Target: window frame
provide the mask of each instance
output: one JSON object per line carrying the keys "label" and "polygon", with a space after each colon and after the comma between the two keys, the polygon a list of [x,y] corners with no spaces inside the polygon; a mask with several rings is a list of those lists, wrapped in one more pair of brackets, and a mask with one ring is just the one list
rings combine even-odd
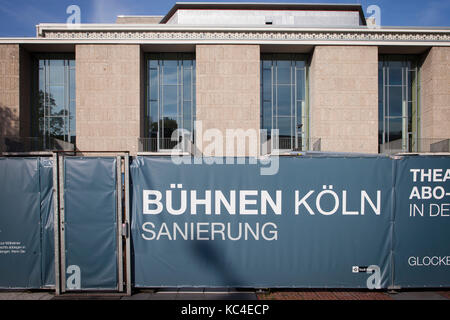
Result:
{"label": "window frame", "polygon": [[[378,145],[379,153],[412,152],[417,152],[420,148],[420,84],[420,72],[419,57],[415,55],[391,55],[379,55],[378,72],[378,84],[383,86],[378,88],[379,96],[378,103],[379,121],[378,128]],[[395,140],[390,140],[390,122],[397,119],[401,119],[401,149],[393,148],[388,144]],[[401,87],[401,116],[392,115],[391,96],[391,89]],[[391,83],[391,69],[397,69],[399,68],[391,66],[395,63],[401,63],[401,84]]]}
{"label": "window frame", "polygon": [[[286,118],[290,118],[290,148],[280,148],[279,141],[277,146],[277,139],[272,139],[272,135],[269,131],[267,135],[271,139],[271,150],[281,152],[295,150],[309,150],[309,133],[310,121],[309,98],[309,76],[310,58],[308,54],[290,53],[261,53],[260,72],[260,128],[269,130],[265,125],[265,103],[271,103],[271,121],[270,130],[274,129],[279,129],[279,120]],[[290,86],[290,115],[280,115],[279,110],[278,91],[281,87]],[[278,78],[279,69],[284,69],[278,65],[282,61],[289,61],[289,70],[290,78],[289,83],[279,83]],[[265,71],[270,71],[270,90],[271,92],[269,100],[265,99]],[[303,97],[298,98],[299,84],[298,73],[300,70],[303,74],[303,79],[304,83],[302,87]],[[299,132],[299,118],[301,120],[300,135]],[[270,63],[270,69],[266,65],[268,60]],[[304,64],[299,66],[299,62]]]}
{"label": "window frame", "polygon": [[[189,123],[190,140],[194,142],[195,133],[196,87],[196,76],[195,72],[196,68],[196,60],[195,53],[191,52],[153,52],[145,54],[145,84],[146,88],[145,93],[144,128],[144,139],[156,139],[156,149],[150,152],[170,152],[174,150],[173,148],[166,148],[161,143],[161,139],[169,139],[171,142],[171,137],[165,137],[164,132],[164,119],[160,119],[164,114],[164,109],[166,106],[164,102],[164,89],[168,86],[175,86],[177,93],[176,102],[177,110],[176,115],[177,129],[181,129],[186,128],[185,121],[185,112],[186,104],[190,104],[190,112]],[[177,75],[176,84],[170,84],[165,82],[165,61],[176,61]],[[186,100],[184,96],[185,85],[184,80],[184,73],[186,69],[190,69],[190,99]],[[152,103],[157,104],[157,124],[156,137],[153,137],[152,130],[152,126],[155,121],[152,121]],[[156,98],[154,98],[151,89],[151,72],[152,70],[157,72],[157,91]],[[190,61],[190,66],[185,66],[183,61]],[[156,61],[156,66],[152,66],[151,61]],[[178,151],[185,151],[181,149],[175,149]],[[181,137],[179,135],[179,142]]]}
{"label": "window frame", "polygon": [[[43,146],[44,150],[52,147],[50,138],[59,139],[61,138],[51,135],[51,127],[46,125],[51,119],[58,118],[63,118],[62,137],[62,141],[76,145],[76,63],[75,54],[71,53],[38,53],[32,55],[31,86],[32,91],[30,104],[31,108],[31,112],[30,131],[32,136],[42,138]],[[47,104],[47,97],[51,92],[51,86],[58,86],[63,87],[63,115],[59,116],[52,115]],[[63,82],[56,84],[51,82],[51,61],[63,61]],[[44,86],[44,96],[43,117],[41,117],[38,109],[40,90],[41,92],[40,71],[40,61],[43,61],[44,69],[43,68],[44,76],[43,82]],[[74,82],[72,91],[71,75],[73,74]],[[41,120],[44,126],[41,129]]]}

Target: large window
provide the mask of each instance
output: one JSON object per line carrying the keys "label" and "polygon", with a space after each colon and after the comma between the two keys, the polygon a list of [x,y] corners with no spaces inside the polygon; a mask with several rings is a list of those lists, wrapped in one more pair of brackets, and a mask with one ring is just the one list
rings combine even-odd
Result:
{"label": "large window", "polygon": [[419,86],[417,61],[415,56],[399,55],[381,55],[379,61],[379,153],[413,152],[418,150],[419,121],[418,110],[419,109],[418,102]]}
{"label": "large window", "polygon": [[182,137],[188,137],[184,134],[179,136],[176,140],[172,140],[172,134],[177,129],[184,129],[190,133],[189,139],[193,142],[194,134],[195,106],[195,59],[194,54],[184,53],[161,53],[148,55],[147,64],[147,102],[145,128],[146,140],[144,151],[162,151],[172,149],[181,141]]}
{"label": "large window", "polygon": [[72,56],[46,56],[36,56],[35,59],[32,111],[32,131],[34,136],[42,139],[43,149],[55,149],[55,141],[60,144],[65,142],[75,144],[76,133],[75,110],[75,61]]}
{"label": "large window", "polygon": [[[307,57],[299,54],[263,54],[261,57],[261,128],[267,130],[269,148],[272,150],[276,149],[283,150],[304,150],[308,149],[308,129],[309,121],[307,80],[308,74]],[[274,129],[278,129],[278,136],[275,135]]]}

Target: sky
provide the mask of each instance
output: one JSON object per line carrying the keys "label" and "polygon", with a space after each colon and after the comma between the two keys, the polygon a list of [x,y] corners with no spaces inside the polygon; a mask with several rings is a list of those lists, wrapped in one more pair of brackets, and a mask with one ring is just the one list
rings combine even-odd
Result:
{"label": "sky", "polygon": [[[81,23],[114,23],[117,15],[165,15],[177,0],[0,0],[0,37],[34,37],[36,33],[36,25],[40,23],[65,23],[69,16],[66,12],[67,7],[73,4],[78,5],[81,10]],[[368,5],[378,5],[381,10],[381,26],[433,26],[450,27],[450,0],[337,0],[307,0],[303,1],[279,0],[263,0],[247,1],[231,0],[227,1],[215,0],[210,0],[206,2],[266,2],[299,3],[303,2],[310,3],[356,3],[361,4],[367,18],[371,13],[366,13]]]}

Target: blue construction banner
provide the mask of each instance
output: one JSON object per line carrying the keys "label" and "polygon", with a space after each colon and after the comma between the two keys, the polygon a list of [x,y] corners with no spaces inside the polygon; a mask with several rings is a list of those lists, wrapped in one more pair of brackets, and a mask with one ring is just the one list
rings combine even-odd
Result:
{"label": "blue construction banner", "polygon": [[54,285],[54,252],[53,236],[52,165],[51,159],[31,158],[0,158],[0,288],[22,288],[35,289]]}
{"label": "blue construction banner", "polygon": [[[450,287],[450,178],[449,157],[435,156],[409,156],[394,159],[382,156],[366,157],[321,156],[307,157],[275,157],[268,162],[246,158],[206,158],[177,161],[169,157],[134,157],[130,169],[132,278],[134,287],[248,287],[255,288],[296,287],[329,288]],[[51,158],[27,157],[0,158],[0,288],[23,288],[34,289],[54,286],[54,224],[53,163]],[[112,157],[64,157],[64,214],[66,281],[67,290],[116,290],[118,285],[116,159]]]}
{"label": "blue construction banner", "polygon": [[232,164],[216,159],[193,159],[191,163],[177,164],[170,158],[136,157],[130,165],[130,177],[132,185],[132,233],[134,286],[139,287],[291,287],[339,288],[385,288],[391,285],[392,271],[393,199],[394,194],[393,161],[386,157],[350,158],[329,157],[313,158],[278,157],[277,173],[264,174],[263,166],[261,162],[241,164],[237,157]]}
{"label": "blue construction banner", "polygon": [[88,289],[97,290],[116,290],[118,285],[117,250],[117,233],[116,166],[116,159],[112,157],[87,158],[83,157],[64,157],[64,210],[66,286],[67,290],[84,290]]}
{"label": "blue construction banner", "polygon": [[41,253],[42,257],[41,261],[42,275],[42,287],[53,287],[55,284],[55,271],[54,230],[54,205],[53,182],[53,160],[46,158],[40,158],[39,164],[40,176],[40,194],[41,220],[40,224],[41,234]]}
{"label": "blue construction banner", "polygon": [[418,156],[416,157],[407,157],[396,161],[396,191],[394,253],[394,282],[396,286],[405,287],[450,287],[450,157],[428,157]]}

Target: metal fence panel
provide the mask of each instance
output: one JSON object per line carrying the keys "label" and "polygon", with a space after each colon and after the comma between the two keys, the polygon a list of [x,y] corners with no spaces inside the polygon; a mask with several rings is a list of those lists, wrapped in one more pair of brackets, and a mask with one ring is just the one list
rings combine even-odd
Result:
{"label": "metal fence panel", "polygon": [[[261,164],[207,164],[204,159],[198,164],[175,165],[168,157],[134,157],[130,170],[132,261],[131,269],[134,287],[305,287],[330,288],[448,287],[450,211],[450,183],[449,158],[419,156],[395,160],[384,157],[347,158],[343,157],[279,158],[279,172],[274,175],[261,175]],[[88,158],[82,157],[64,157],[64,199],[63,232],[67,290],[118,290],[117,224],[117,160],[113,157]],[[54,260],[53,163],[50,158],[0,158],[0,288],[35,288],[53,287],[55,283]],[[79,288],[74,275],[79,268]]]}
{"label": "metal fence panel", "polygon": [[450,195],[450,157],[426,157],[420,156],[418,157],[407,157],[397,161],[396,182],[395,232],[394,241],[394,282],[396,286],[405,287],[450,287],[450,281]]}
{"label": "metal fence panel", "polygon": [[53,192],[53,160],[46,158],[40,158],[39,166],[40,170],[40,187],[41,223],[40,221],[41,233],[42,267],[42,286],[48,287],[52,287],[55,285],[54,244],[54,215]]}
{"label": "metal fence panel", "polygon": [[66,284],[67,290],[87,289],[98,290],[116,290],[118,285],[117,255],[116,182],[116,158],[105,158],[64,157],[65,172],[64,181],[64,216]]}
{"label": "metal fence panel", "polygon": [[[192,164],[176,165],[168,158],[136,157],[130,167],[132,190],[132,231],[134,286],[139,287],[304,287],[365,288],[369,285],[384,288],[390,285],[391,273],[392,199],[393,193],[392,160],[385,158],[279,158],[279,172],[275,175],[260,175],[261,165]],[[235,192],[235,203],[230,205],[231,215],[222,203],[218,214],[216,191],[220,191],[231,203],[231,193]],[[268,193],[275,204],[281,203],[281,210],[267,202]],[[281,201],[276,200],[276,191],[281,190]],[[268,212],[263,214],[263,202]],[[295,207],[300,202],[297,216]],[[370,205],[367,198],[371,199],[374,210]],[[183,190],[187,197],[183,201]],[[295,191],[299,192],[296,200]]]}
{"label": "metal fence panel", "polygon": [[0,288],[41,288],[41,263],[40,210],[39,158],[0,158],[0,275]]}

